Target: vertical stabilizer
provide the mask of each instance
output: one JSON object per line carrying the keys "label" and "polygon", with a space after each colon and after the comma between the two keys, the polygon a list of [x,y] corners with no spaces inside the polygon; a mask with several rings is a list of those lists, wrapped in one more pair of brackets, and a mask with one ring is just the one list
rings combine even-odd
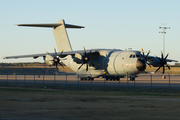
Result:
{"label": "vertical stabilizer", "polygon": [[63,51],[61,50],[66,51],[72,51],[72,49],[67,33],[66,28],[78,28],[76,29],[85,28],[82,26],[73,25],[69,24],[65,24],[65,22],[63,19],[54,24],[16,24],[19,26],[37,27],[44,27],[53,28],[53,31],[56,42],[58,49],[59,52]]}
{"label": "vertical stabilizer", "polygon": [[62,24],[61,25],[57,27],[54,27],[53,31],[57,46],[59,52],[63,50],[64,51],[72,51],[72,48],[69,40],[65,26],[65,21],[63,20],[61,20],[56,23],[58,23]]}

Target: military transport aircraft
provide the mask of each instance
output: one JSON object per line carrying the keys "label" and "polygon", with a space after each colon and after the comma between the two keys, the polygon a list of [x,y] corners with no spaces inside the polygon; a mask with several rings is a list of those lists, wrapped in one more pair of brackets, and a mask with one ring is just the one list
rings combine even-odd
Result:
{"label": "military transport aircraft", "polygon": [[168,55],[168,54],[164,57],[163,53],[161,51],[161,57],[153,56],[149,56],[150,50],[145,56],[144,51],[145,50],[139,51],[128,50],[112,49],[96,49],[86,50],[84,46],[84,50],[78,51],[73,51],[67,34],[66,28],[84,28],[83,26],[79,26],[75,25],[65,24],[65,22],[63,19],[53,24],[18,24],[18,26],[40,27],[44,27],[53,28],[53,31],[57,46],[59,52],[56,52],[56,49],[54,48],[55,52],[53,53],[49,53],[49,52],[41,54],[24,55],[3,57],[5,59],[9,59],[13,58],[16,59],[18,58],[33,57],[34,59],[39,57],[43,57],[45,61],[48,65],[55,65],[57,69],[58,64],[64,64],[78,74],[82,81],[87,79],[90,80],[94,80],[94,78],[102,76],[106,78],[106,80],[119,80],[121,76],[122,77],[126,76],[130,78],[130,80],[135,80],[135,77],[146,69],[146,64],[151,65],[154,67],[160,67],[154,72],[157,72],[162,66],[163,68],[163,75],[165,71],[165,64],[170,70],[170,68],[167,64],[167,62],[176,62],[178,61],[174,60],[167,59]]}

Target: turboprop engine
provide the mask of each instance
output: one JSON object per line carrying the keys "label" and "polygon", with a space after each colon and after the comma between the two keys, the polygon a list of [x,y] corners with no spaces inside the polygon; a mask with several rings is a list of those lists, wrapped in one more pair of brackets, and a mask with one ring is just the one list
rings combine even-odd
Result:
{"label": "turboprop engine", "polygon": [[45,63],[49,65],[55,65],[57,69],[57,65],[60,64],[62,67],[63,65],[60,60],[59,56],[63,55],[62,54],[63,52],[63,50],[58,57],[56,50],[54,47],[55,53],[56,54],[52,54],[48,52],[46,53],[50,55],[46,55],[45,58]]}
{"label": "turboprop engine", "polygon": [[52,56],[48,55],[46,55],[44,61],[45,59],[45,63],[48,65],[55,65],[54,61],[53,60],[54,58]]}

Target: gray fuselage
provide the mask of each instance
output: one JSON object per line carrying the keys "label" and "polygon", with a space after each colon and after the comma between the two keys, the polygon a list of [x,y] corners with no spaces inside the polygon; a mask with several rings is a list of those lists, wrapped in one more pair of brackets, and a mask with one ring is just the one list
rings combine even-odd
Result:
{"label": "gray fuselage", "polygon": [[[115,76],[122,75],[120,76],[125,76],[127,73],[128,71],[128,75],[135,75],[145,70],[146,66],[146,62],[144,58],[139,51],[131,51],[113,50],[101,50],[97,53],[94,53],[90,55],[90,59],[95,66],[95,67],[90,64],[92,63],[88,63],[88,66],[89,70],[87,71],[85,71],[86,67],[85,64],[78,72],[78,67],[82,64],[78,64],[74,59],[78,58],[81,59],[81,55],[77,54],[73,55],[75,56],[69,55],[63,58],[61,58],[61,60],[66,66],[70,68],[75,72],[77,72],[77,74],[86,74],[90,76],[94,76],[91,74],[97,74],[97,76],[102,73],[100,72],[105,72],[106,75]],[[96,75],[94,75],[95,78]]]}

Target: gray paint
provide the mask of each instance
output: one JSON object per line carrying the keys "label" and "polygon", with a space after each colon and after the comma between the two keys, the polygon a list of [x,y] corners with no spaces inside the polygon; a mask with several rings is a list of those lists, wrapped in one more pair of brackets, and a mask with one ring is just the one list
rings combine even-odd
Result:
{"label": "gray paint", "polygon": [[56,23],[58,23],[62,24],[61,25],[53,29],[53,31],[56,42],[58,49],[59,52],[63,51],[61,50],[66,51],[72,51],[72,48],[70,44],[66,29],[65,28],[65,24],[64,20],[61,20]]}

